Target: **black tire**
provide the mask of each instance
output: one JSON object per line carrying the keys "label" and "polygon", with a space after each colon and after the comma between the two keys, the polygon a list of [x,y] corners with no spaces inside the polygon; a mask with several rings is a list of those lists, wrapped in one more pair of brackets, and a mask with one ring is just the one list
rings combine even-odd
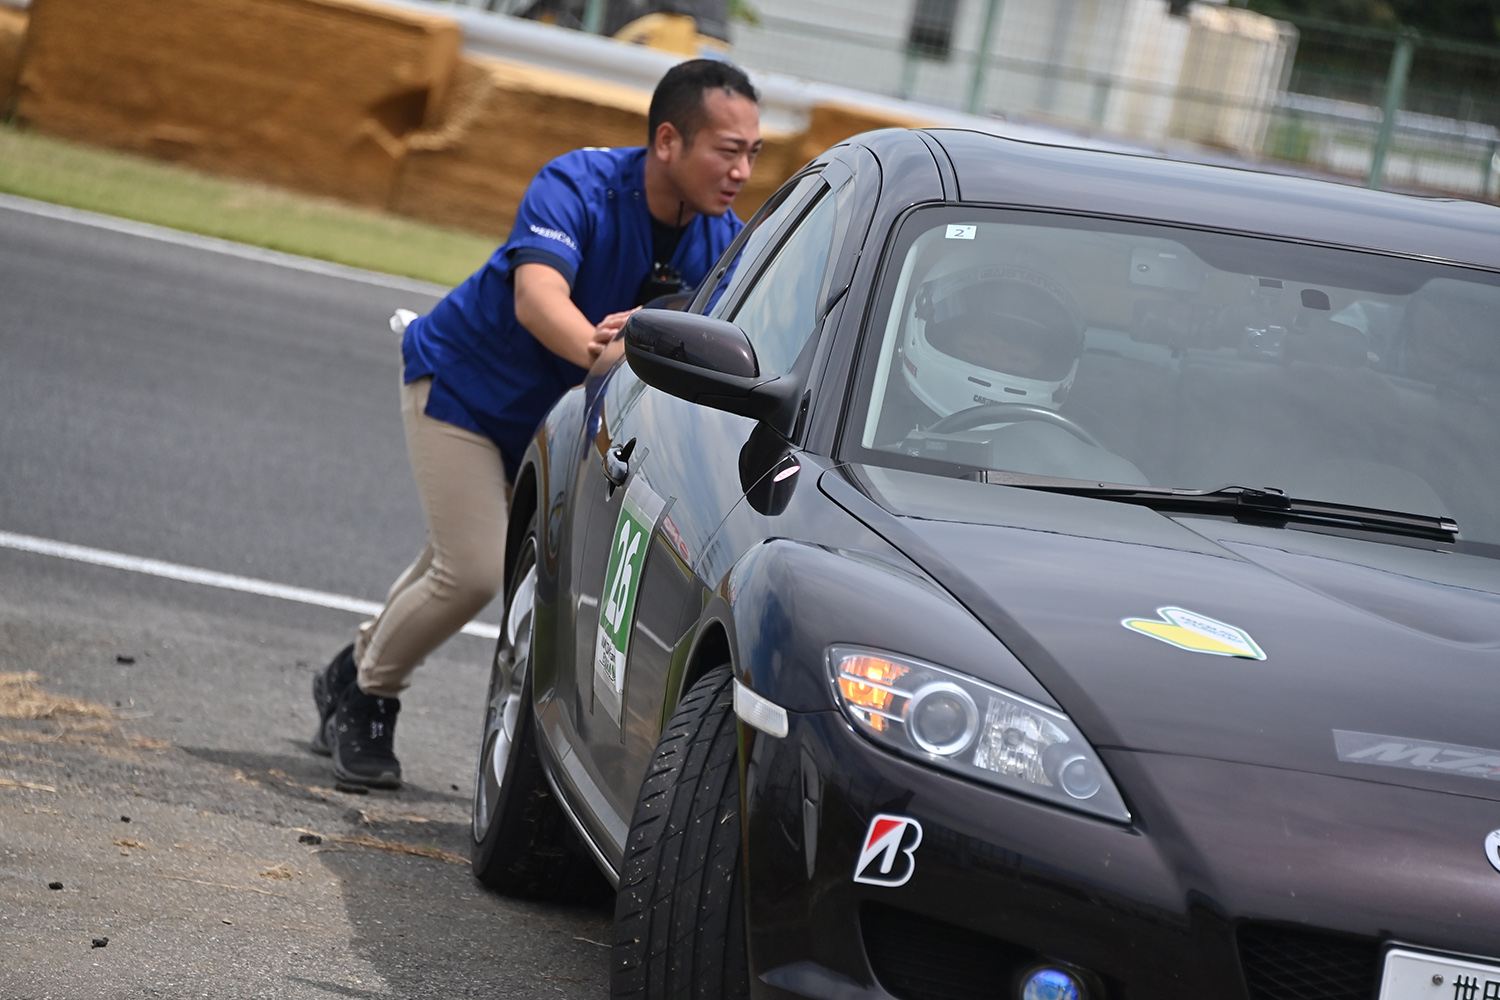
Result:
{"label": "black tire", "polygon": [[732,709],[732,673],[727,665],[709,672],[684,695],[661,738],[639,794],[629,834],[616,908],[610,995],[617,1000],[662,1000],[666,998],[700,998],[704,1000],[744,1000],[749,994],[741,854],[740,789],[735,718]]}
{"label": "black tire", "polygon": [[[609,885],[589,857],[552,794],[538,757],[531,694],[531,649],[537,545],[535,516],[523,538],[506,590],[506,612],[493,663],[476,775],[471,831],[471,859],[473,874],[483,884],[506,895],[563,902],[597,901],[608,897]],[[497,746],[504,759],[496,764]]]}

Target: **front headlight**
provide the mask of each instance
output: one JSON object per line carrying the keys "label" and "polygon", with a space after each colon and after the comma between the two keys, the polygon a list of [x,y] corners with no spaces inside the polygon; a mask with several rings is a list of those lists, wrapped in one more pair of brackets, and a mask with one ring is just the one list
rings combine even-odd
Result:
{"label": "front headlight", "polygon": [[1099,758],[1067,715],[960,673],[895,654],[836,645],[829,650],[828,663],[839,702],[846,716],[871,739],[907,756],[990,784],[1120,822],[1128,822],[1131,815]]}

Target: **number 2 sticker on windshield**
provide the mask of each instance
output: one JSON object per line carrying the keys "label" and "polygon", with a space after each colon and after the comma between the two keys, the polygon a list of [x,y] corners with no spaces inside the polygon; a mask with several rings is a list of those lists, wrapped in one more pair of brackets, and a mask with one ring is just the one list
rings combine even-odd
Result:
{"label": "number 2 sticker on windshield", "polygon": [[629,643],[643,567],[656,524],[667,504],[638,474],[632,480],[622,500],[619,517],[611,538],[609,558],[599,605],[599,621],[594,653],[594,698],[617,724],[620,718]]}

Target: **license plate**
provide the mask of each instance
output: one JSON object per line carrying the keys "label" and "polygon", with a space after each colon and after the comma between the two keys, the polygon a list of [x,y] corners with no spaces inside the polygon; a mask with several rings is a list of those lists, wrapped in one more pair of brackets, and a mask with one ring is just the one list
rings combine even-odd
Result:
{"label": "license plate", "polygon": [[1379,1000],[1500,1000],[1500,962],[1490,963],[1436,955],[1396,948],[1386,954]]}

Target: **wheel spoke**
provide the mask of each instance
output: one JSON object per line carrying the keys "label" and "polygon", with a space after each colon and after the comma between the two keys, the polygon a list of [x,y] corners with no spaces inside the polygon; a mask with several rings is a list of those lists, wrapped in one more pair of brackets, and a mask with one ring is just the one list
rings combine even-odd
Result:
{"label": "wheel spoke", "polygon": [[514,590],[506,619],[506,628],[496,652],[493,668],[473,804],[473,834],[476,842],[483,839],[498,809],[509,761],[520,722],[532,639],[537,571],[533,560]]}

